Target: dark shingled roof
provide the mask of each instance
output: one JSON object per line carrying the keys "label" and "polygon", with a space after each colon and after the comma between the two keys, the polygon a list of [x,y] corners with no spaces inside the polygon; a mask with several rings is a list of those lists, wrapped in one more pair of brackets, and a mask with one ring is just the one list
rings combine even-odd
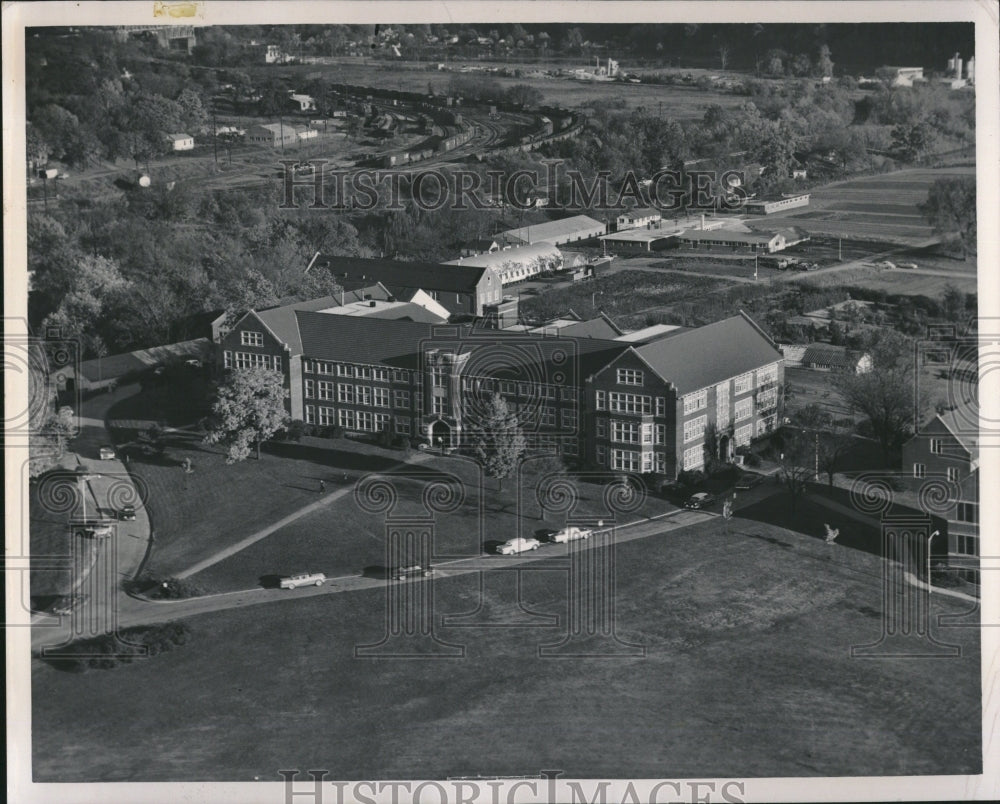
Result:
{"label": "dark shingled roof", "polygon": [[331,257],[319,256],[315,264],[328,268],[340,284],[348,288],[355,287],[357,283],[371,284],[379,282],[385,285],[447,292],[474,293],[479,282],[488,268],[462,265],[445,265],[423,262],[401,262],[388,260],[347,257]]}
{"label": "dark shingled roof", "polygon": [[477,376],[476,366],[508,366],[515,370],[525,366],[522,377],[555,384],[579,383],[581,379],[601,368],[628,348],[627,344],[597,338],[552,336],[527,336],[522,332],[475,328],[470,325],[434,325],[421,322],[342,316],[299,310],[296,315],[305,355],[320,360],[380,364],[398,368],[419,369],[421,351],[433,348],[436,340],[446,349],[461,343],[461,352],[489,350],[489,359],[484,359],[485,352],[471,357],[469,367]]}
{"label": "dark shingled roof", "polygon": [[809,345],[803,355],[801,362],[806,365],[813,364],[847,368],[855,368],[858,358],[851,355],[844,347],[821,343]]}
{"label": "dark shingled roof", "polygon": [[782,356],[775,343],[745,314],[741,314],[721,321],[638,346],[634,349],[663,379],[675,385],[678,394],[688,393],[780,360]]}

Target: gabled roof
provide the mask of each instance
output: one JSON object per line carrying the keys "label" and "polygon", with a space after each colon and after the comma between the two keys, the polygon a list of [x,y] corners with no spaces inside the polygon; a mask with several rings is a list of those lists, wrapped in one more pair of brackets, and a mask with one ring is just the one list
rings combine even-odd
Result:
{"label": "gabled roof", "polygon": [[979,452],[978,425],[979,419],[977,411],[971,407],[965,407],[939,414],[937,418],[956,439],[970,454],[973,458],[977,458]]}
{"label": "gabled roof", "polygon": [[484,274],[489,271],[489,267],[469,265],[447,265],[423,262],[401,262],[389,260],[348,257],[321,256],[316,259],[315,265],[327,267],[341,285],[349,288],[363,282],[369,284],[379,282],[387,286],[393,286],[450,292],[474,293]]}
{"label": "gabled roof", "polygon": [[754,242],[763,243],[769,243],[777,235],[767,232],[756,233],[752,232],[738,232],[729,230],[715,229],[713,230],[692,230],[684,231],[678,236],[680,240],[691,240],[696,241],[707,240],[723,242],[748,243]]}
{"label": "gabled roof", "polygon": [[85,361],[80,364],[80,371],[83,377],[92,382],[101,382],[124,376],[136,371],[141,371],[166,362],[184,359],[207,359],[211,352],[212,342],[207,338],[199,338],[186,341]]}
{"label": "gabled roof", "polygon": [[606,224],[584,215],[578,215],[567,218],[508,230],[500,235],[501,239],[505,236],[527,242],[552,241],[556,239],[581,233],[589,233],[597,229],[604,229]]}
{"label": "gabled roof", "polygon": [[527,262],[538,259],[558,259],[562,256],[560,250],[551,243],[541,241],[512,248],[504,249],[449,261],[445,264],[483,267],[487,266],[497,268],[509,263]]}
{"label": "gabled roof", "polygon": [[857,364],[860,357],[852,356],[845,347],[822,343],[815,343],[808,345],[802,358],[802,363],[825,365],[848,368],[854,368]]}
{"label": "gabled roof", "polygon": [[751,318],[741,311],[740,315],[678,334],[672,335],[635,347],[635,352],[643,359],[665,380],[673,384],[678,394],[685,394],[781,360],[782,356],[776,345]]}
{"label": "gabled roof", "polygon": [[559,330],[561,335],[579,338],[593,338],[614,340],[624,332],[607,316],[601,312],[599,317],[584,321],[580,321],[566,326]]}

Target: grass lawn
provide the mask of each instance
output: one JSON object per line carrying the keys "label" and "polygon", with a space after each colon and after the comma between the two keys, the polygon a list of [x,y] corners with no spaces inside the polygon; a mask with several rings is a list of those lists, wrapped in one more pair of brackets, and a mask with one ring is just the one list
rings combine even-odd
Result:
{"label": "grass lawn", "polygon": [[[295,599],[189,618],[192,636],[183,648],[109,671],[68,674],[36,661],[33,670],[33,752],[35,781],[279,780],[279,768],[325,768],[337,779],[536,774],[543,768],[561,769],[570,778],[637,778],[970,774],[981,772],[979,631],[953,628],[939,637],[963,647],[959,659],[850,659],[850,645],[872,643],[880,637],[881,575],[876,557],[765,524],[734,518],[728,536],[718,520],[617,546],[614,621],[619,639],[646,647],[645,657],[541,658],[537,648],[565,637],[567,575],[546,559],[521,571],[520,602],[511,572],[486,574],[482,602],[475,574],[434,580],[435,624],[439,638],[466,646],[461,659],[356,659],[354,646],[378,642],[386,632],[382,589]],[[471,612],[479,603],[495,623],[522,607],[559,617],[560,625],[540,627],[443,628],[437,615]],[[931,614],[960,613],[969,606],[935,594]]]}
{"label": "grass lawn", "polygon": [[[273,582],[273,576],[303,571],[322,571],[330,577],[362,573],[382,578],[386,561],[386,514],[367,512],[360,507],[352,494],[283,528],[260,541],[193,576],[204,587],[217,590],[244,589]],[[422,497],[428,472],[456,475],[464,486],[464,502],[452,513],[436,515],[433,548],[434,558],[478,556],[484,551],[493,553],[497,544],[517,535],[531,537],[544,528],[558,529],[566,524],[565,513],[541,510],[536,493],[541,477],[530,473],[531,461],[526,464],[529,474],[505,482],[500,492],[494,479],[483,477],[476,462],[453,457],[433,459],[419,466],[404,467],[394,474],[397,503],[392,514],[395,518],[418,518],[425,515]],[[604,485],[577,481],[578,499],[573,518],[608,519],[603,500]],[[641,516],[653,516],[671,511],[676,507],[661,498],[649,497],[642,509]],[[633,521],[639,514],[622,514],[622,521]],[[422,476],[419,480],[411,475],[416,472]]]}

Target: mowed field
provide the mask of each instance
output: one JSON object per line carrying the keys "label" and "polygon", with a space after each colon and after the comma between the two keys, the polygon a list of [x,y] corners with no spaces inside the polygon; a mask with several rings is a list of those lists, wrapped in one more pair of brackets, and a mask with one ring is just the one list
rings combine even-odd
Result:
{"label": "mowed field", "polygon": [[811,233],[915,246],[923,245],[935,235],[917,206],[926,200],[928,190],[936,179],[975,175],[975,167],[951,167],[937,169],[917,168],[842,181],[811,190],[810,207],[767,216],[748,223],[759,228],[770,228],[779,220],[800,226]]}
{"label": "mowed field", "polygon": [[[518,570],[433,580],[433,623],[438,640],[465,648],[461,658],[355,658],[355,646],[379,643],[387,633],[383,589],[306,597],[189,618],[189,642],[168,653],[106,671],[70,675],[37,661],[33,668],[33,777],[39,782],[208,780],[279,781],[279,768],[322,768],[341,779],[537,774],[543,768],[561,769],[568,778],[631,778],[974,774],[981,770],[980,664],[977,628],[931,632],[962,650],[955,658],[850,658],[851,646],[877,642],[883,629],[881,561],[870,554],[739,517],[728,528],[717,518],[697,526],[617,545],[612,565],[617,585],[613,616],[617,642],[594,640],[568,646],[569,656],[540,656],[539,647],[565,641],[572,600],[589,600],[590,586],[568,597],[566,566],[543,559]],[[970,605],[934,594],[930,615],[964,613]],[[477,611],[478,627],[443,627],[440,616]],[[558,625],[510,626],[528,613],[558,617]]]}

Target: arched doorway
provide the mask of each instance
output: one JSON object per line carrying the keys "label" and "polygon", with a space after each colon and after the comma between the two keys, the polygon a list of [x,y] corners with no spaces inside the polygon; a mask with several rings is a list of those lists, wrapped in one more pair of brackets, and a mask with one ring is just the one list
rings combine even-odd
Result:
{"label": "arched doorway", "polygon": [[429,432],[432,446],[441,448],[452,446],[452,429],[445,421],[438,419],[431,424]]}

